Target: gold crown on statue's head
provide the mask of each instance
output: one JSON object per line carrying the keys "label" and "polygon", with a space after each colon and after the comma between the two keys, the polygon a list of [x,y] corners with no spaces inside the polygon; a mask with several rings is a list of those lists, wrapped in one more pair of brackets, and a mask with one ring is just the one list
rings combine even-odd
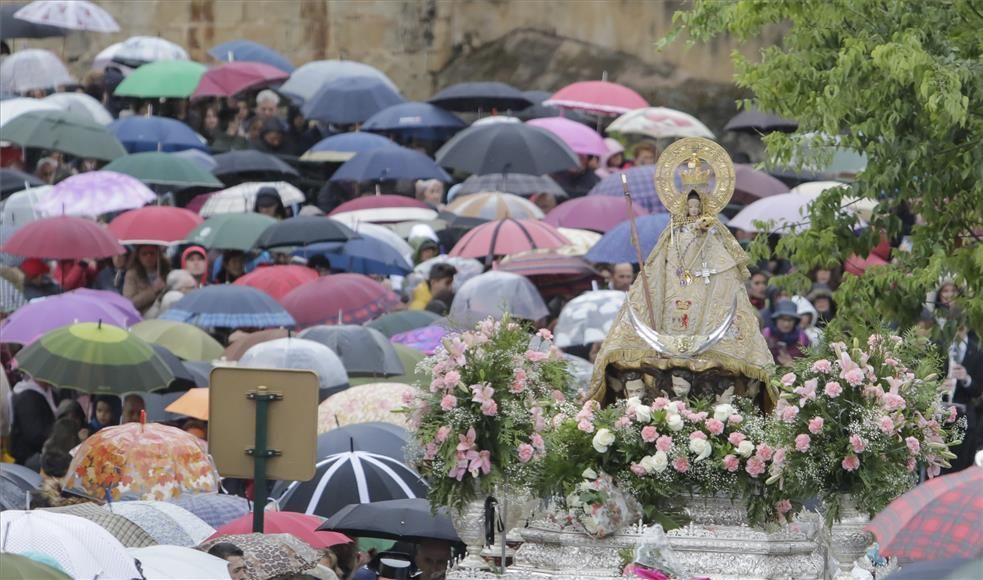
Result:
{"label": "gold crown on statue's head", "polygon": [[705,186],[709,184],[711,170],[701,168],[702,162],[700,157],[695,153],[688,159],[684,168],[680,170],[680,181],[685,188],[690,188],[694,189],[698,186]]}

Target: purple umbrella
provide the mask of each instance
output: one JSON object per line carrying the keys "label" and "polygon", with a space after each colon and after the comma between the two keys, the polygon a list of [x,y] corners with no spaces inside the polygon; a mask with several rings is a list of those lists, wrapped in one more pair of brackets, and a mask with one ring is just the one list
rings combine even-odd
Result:
{"label": "purple umbrella", "polygon": [[441,324],[436,324],[398,334],[391,337],[390,341],[414,349],[427,355],[432,355],[439,345],[443,337],[450,333],[450,330]]}
{"label": "purple umbrella", "polygon": [[107,303],[123,313],[127,320],[127,327],[141,321],[142,317],[131,301],[120,294],[112,291],[97,290],[85,288],[80,288],[67,293],[70,295],[78,295],[98,301]]}
{"label": "purple umbrella", "polygon": [[120,308],[98,298],[73,292],[32,301],[18,310],[8,318],[0,329],[0,341],[26,345],[52,330],[80,322],[103,322],[124,328],[138,321],[139,317],[135,319]]}
{"label": "purple umbrella", "polygon": [[642,207],[650,213],[666,213],[666,210],[659,199],[656,191],[654,178],[656,166],[650,165],[633,167],[623,172],[616,172],[605,177],[591,189],[588,195],[616,196],[623,199],[624,193],[621,178],[622,173],[627,176],[630,191],[634,204]]}
{"label": "purple umbrella", "polygon": [[564,142],[577,154],[603,156],[609,152],[602,136],[594,130],[584,124],[562,117],[549,117],[530,120],[526,124],[542,128],[554,134]]}
{"label": "purple umbrella", "polygon": [[138,208],[156,200],[156,195],[140,181],[130,176],[111,171],[95,171],[75,175],[60,182],[42,199],[37,208],[45,216],[65,215],[86,216],[95,216],[117,211]]}

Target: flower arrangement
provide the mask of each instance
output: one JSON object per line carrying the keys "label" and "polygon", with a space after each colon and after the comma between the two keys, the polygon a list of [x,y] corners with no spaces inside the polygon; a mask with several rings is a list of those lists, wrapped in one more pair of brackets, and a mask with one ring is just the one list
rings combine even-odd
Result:
{"label": "flower arrangement", "polygon": [[485,319],[472,331],[445,336],[434,355],[421,362],[418,370],[432,377],[429,388],[423,387],[409,421],[415,429],[419,450],[415,465],[431,484],[430,496],[434,505],[446,505],[460,510],[466,503],[490,493],[496,485],[504,483],[514,489],[528,488],[538,481],[546,448],[544,436],[551,407],[555,402],[564,400],[570,377],[548,330],[542,329],[532,338],[525,327],[505,316],[501,322]]}
{"label": "flower arrangement", "polygon": [[955,409],[943,407],[936,375],[938,360],[931,343],[921,337],[872,334],[862,348],[859,340],[849,347],[841,341],[821,345],[777,381],[781,393],[769,430],[771,444],[784,454],[784,462],[770,464],[768,483],[779,486],[787,497],[814,497],[818,492],[828,507],[827,523],[837,520],[842,494],[850,495],[859,509],[873,515],[917,483],[917,466],[923,465],[929,477],[935,477],[954,455],[947,448],[957,444],[962,426],[956,423]]}

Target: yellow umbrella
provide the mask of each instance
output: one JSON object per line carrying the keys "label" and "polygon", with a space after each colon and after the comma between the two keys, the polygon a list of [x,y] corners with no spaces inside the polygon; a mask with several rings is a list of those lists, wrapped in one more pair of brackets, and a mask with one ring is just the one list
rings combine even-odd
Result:
{"label": "yellow umbrella", "polygon": [[319,405],[318,433],[323,433],[340,426],[368,422],[384,422],[406,428],[408,416],[404,411],[408,408],[406,403],[414,398],[419,390],[415,387],[400,383],[371,383],[351,387],[326,399]]}
{"label": "yellow umbrella", "polygon": [[560,233],[570,241],[570,244],[556,249],[555,252],[563,255],[574,256],[581,256],[587,253],[590,249],[603,236],[599,233],[582,229],[559,227]]}

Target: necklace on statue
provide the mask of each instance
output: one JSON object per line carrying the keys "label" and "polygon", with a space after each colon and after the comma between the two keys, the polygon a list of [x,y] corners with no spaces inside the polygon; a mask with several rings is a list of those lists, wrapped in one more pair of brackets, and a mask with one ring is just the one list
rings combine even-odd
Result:
{"label": "necklace on statue", "polygon": [[[694,281],[694,275],[692,271],[692,265],[698,258],[702,258],[705,252],[705,249],[711,233],[707,232],[704,236],[703,242],[699,249],[694,256],[690,263],[686,264],[684,259],[693,243],[698,239],[695,235],[680,254],[678,245],[673,244],[676,253],[677,263],[676,275],[682,288],[688,286]],[[707,269],[704,260],[704,273],[700,275],[705,277],[706,283],[709,283],[709,278],[706,274]]]}

